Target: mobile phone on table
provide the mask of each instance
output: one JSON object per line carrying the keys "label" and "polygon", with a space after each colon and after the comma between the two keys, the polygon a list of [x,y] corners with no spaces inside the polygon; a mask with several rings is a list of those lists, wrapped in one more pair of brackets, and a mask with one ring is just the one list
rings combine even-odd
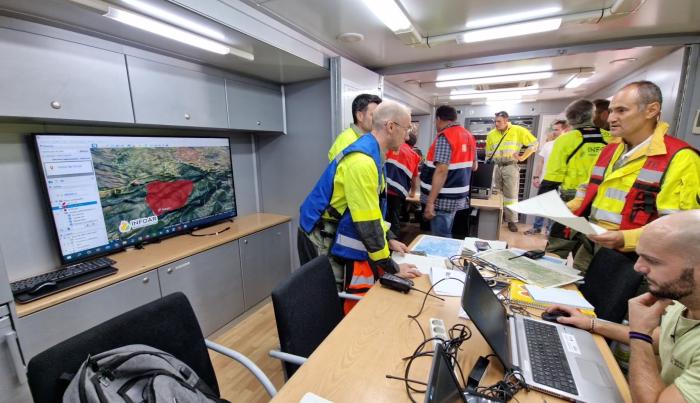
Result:
{"label": "mobile phone on table", "polygon": [[475,241],[475,246],[478,252],[479,251],[484,251],[490,249],[490,246],[488,242],[482,241]]}

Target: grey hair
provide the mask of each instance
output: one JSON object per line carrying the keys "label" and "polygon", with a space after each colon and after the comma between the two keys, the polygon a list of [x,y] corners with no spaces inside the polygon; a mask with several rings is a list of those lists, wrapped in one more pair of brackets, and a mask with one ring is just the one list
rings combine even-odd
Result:
{"label": "grey hair", "polygon": [[571,103],[566,107],[565,114],[567,120],[570,125],[574,127],[578,127],[592,124],[592,120],[594,108],[594,104],[590,101],[585,99],[579,99]]}
{"label": "grey hair", "polygon": [[655,83],[648,81],[637,81],[625,85],[622,89],[625,89],[630,87],[634,87],[637,89],[638,99],[638,106],[640,110],[644,109],[648,105],[654,102],[658,102],[662,106],[662,93],[659,87]]}
{"label": "grey hair", "polygon": [[385,126],[387,122],[392,121],[396,122],[402,114],[411,114],[410,109],[397,102],[388,100],[384,100],[374,111],[373,118],[373,128],[376,130],[381,130]]}

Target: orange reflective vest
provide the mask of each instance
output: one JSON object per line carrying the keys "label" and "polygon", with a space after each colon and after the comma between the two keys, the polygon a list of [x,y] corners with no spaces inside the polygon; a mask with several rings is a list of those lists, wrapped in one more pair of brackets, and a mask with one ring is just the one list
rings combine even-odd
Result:
{"label": "orange reflective vest", "polygon": [[[371,267],[368,261],[352,261],[352,273],[349,277],[346,272],[346,279],[350,278],[349,282],[346,281],[345,289],[347,293],[364,296],[374,284],[376,279],[383,274],[383,270],[378,268],[377,278]],[[344,313],[347,314],[355,305],[359,301],[347,299],[344,302]]]}

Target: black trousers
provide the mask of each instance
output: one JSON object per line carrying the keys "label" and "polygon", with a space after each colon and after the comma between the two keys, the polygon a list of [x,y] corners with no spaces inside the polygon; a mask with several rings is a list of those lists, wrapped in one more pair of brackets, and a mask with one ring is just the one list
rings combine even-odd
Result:
{"label": "black trousers", "polygon": [[301,266],[317,257],[318,253],[316,248],[304,231],[300,228],[298,228],[297,243],[298,254]]}

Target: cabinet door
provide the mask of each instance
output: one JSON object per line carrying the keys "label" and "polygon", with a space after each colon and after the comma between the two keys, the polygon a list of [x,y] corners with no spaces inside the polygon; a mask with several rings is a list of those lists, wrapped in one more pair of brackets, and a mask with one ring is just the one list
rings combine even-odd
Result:
{"label": "cabinet door", "polygon": [[179,291],[183,292],[188,298],[194,310],[200,325],[205,336],[214,332],[232,320],[243,312],[243,292],[242,288],[238,244],[234,241],[189,257],[165,266],[158,269],[162,293],[166,295]]}
{"label": "cabinet door", "polygon": [[289,240],[289,224],[285,223],[250,235],[240,240],[241,256],[245,302],[245,308],[248,309],[270,295],[272,289],[289,275],[291,270]]}
{"label": "cabinet door", "polygon": [[230,127],[234,129],[281,132],[284,130],[283,103],[282,93],[280,89],[272,89],[231,80],[226,80],[226,86],[229,109],[229,115]]}
{"label": "cabinet door", "polygon": [[203,73],[129,56],[127,60],[136,123],[181,126],[186,126],[220,128],[228,128],[228,123],[225,86],[223,78],[211,76]]}
{"label": "cabinet door", "polygon": [[26,362],[35,355],[56,344],[118,315],[157,299],[161,297],[157,274],[154,270],[144,274],[128,279],[18,319],[18,333]]}
{"label": "cabinet door", "polygon": [[87,46],[43,36],[8,29],[0,28],[0,86],[1,90],[0,103],[0,116],[100,121],[134,123],[124,55]]}

